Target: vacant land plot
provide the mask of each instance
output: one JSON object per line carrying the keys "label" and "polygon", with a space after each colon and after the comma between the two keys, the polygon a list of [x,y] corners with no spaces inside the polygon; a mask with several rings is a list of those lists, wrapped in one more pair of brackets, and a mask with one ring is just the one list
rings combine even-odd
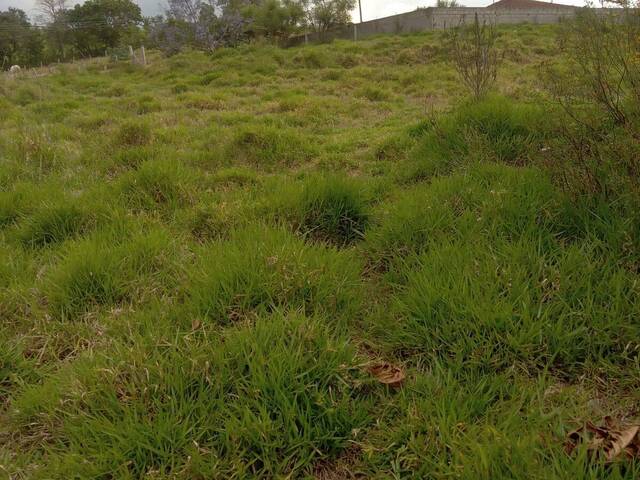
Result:
{"label": "vacant land plot", "polygon": [[[569,457],[562,447],[568,432],[588,421],[633,419],[639,405],[640,284],[638,280],[638,224],[608,203],[576,202],[536,160],[552,148],[559,121],[541,89],[540,65],[560,61],[553,27],[520,26],[500,29],[499,43],[504,55],[495,96],[470,104],[443,47],[443,33],[432,33],[287,49],[259,45],[154,59],[146,69],[124,65],[69,67],[47,77],[0,82],[0,474],[15,478],[319,478],[533,478],[638,478],[640,464],[592,462],[585,448]],[[382,383],[376,374],[386,362],[406,377],[399,385]]]}

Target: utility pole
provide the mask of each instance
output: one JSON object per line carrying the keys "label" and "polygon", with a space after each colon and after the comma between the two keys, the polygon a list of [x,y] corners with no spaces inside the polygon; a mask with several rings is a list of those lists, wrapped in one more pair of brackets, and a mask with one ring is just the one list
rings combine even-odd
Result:
{"label": "utility pole", "polygon": [[360,19],[360,23],[364,22],[363,21],[362,13],[361,0],[358,0],[359,12]]}

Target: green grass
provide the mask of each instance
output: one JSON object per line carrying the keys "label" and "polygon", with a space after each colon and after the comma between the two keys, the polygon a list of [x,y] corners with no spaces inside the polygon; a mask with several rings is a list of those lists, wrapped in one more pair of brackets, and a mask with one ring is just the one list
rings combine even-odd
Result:
{"label": "green grass", "polygon": [[[519,25],[499,28],[499,43],[506,53],[494,92],[481,102],[469,102],[448,59],[442,31],[282,49],[256,43],[209,54],[188,51],[165,60],[152,52],[148,68],[90,62],[64,66],[49,76],[21,79],[19,85],[0,78],[0,473],[15,479],[166,478],[290,478],[631,479],[640,476],[637,460],[607,465],[590,460],[585,450],[570,458],[562,448],[566,434],[587,420],[600,421],[605,415],[636,421],[639,407],[640,219],[622,200],[577,199],[559,187],[556,176],[562,160],[561,118],[541,91],[540,64],[563,59],[557,52],[554,26]],[[400,388],[387,387],[372,377],[367,367],[383,360],[403,367],[407,378]]]}

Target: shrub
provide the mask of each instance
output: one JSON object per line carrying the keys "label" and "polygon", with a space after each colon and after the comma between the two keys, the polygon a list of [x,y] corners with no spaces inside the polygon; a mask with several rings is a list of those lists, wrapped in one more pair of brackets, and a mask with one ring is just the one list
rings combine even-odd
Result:
{"label": "shrub", "polygon": [[226,242],[211,245],[201,263],[201,269],[193,276],[189,292],[192,304],[198,314],[224,324],[236,321],[253,313],[268,312],[281,308],[302,310],[308,313],[325,312],[332,318],[349,318],[358,310],[360,299],[360,264],[347,254],[325,247],[308,245],[285,231],[256,227],[239,231]]}
{"label": "shrub", "polygon": [[477,100],[483,97],[495,83],[500,59],[495,43],[497,37],[494,27],[490,24],[484,23],[480,24],[477,12],[474,17],[474,24],[470,27],[463,26],[452,30],[450,37],[450,48],[455,67],[462,82],[472,93],[473,97]]}
{"label": "shrub", "polygon": [[591,8],[581,9],[574,21],[566,23],[560,31],[560,44],[564,54],[563,64],[547,67],[547,86],[563,115],[560,125],[560,139],[548,153],[548,164],[561,185],[578,197],[597,196],[610,200],[630,200],[631,210],[635,210],[640,193],[640,151],[637,140],[640,133],[640,63],[637,58],[640,47],[640,25],[638,12],[632,3],[622,3],[623,8],[612,14],[598,12]]}

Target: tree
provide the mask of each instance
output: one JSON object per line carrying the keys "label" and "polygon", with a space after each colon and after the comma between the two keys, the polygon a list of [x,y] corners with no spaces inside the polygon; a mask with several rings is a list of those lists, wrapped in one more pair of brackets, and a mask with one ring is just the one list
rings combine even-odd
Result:
{"label": "tree", "polygon": [[356,0],[309,0],[307,8],[307,16],[308,22],[316,31],[323,32],[337,26],[351,23],[351,11],[355,8]]}
{"label": "tree", "polygon": [[292,0],[266,0],[259,4],[248,6],[242,10],[243,15],[250,20],[252,30],[257,34],[269,38],[278,38],[285,37],[299,30],[304,23],[306,13],[302,3]]}
{"label": "tree", "polygon": [[235,45],[243,40],[245,36],[247,21],[240,13],[240,9],[251,5],[254,2],[247,0],[169,0],[165,19],[157,18],[149,24],[149,35],[153,45],[169,55],[179,52],[183,47],[188,46],[203,50],[211,51],[221,46]]}
{"label": "tree", "polygon": [[43,44],[41,35],[38,29],[34,28],[30,23],[27,16],[24,11],[10,7],[8,10],[0,13],[0,63],[3,69],[8,69],[11,65],[16,64],[27,66],[34,66],[40,63],[42,56]]}
{"label": "tree", "polygon": [[81,5],[77,5],[66,13],[66,19],[73,41],[74,46],[81,55],[96,56],[104,53],[105,49],[115,47],[121,44],[122,39],[128,36],[133,36],[140,31],[140,26],[142,22],[140,7],[130,0],[89,0]]}
{"label": "tree", "polygon": [[185,22],[194,25],[198,23],[200,17],[200,13],[204,4],[201,0],[168,0],[168,9],[166,13],[168,18],[184,21]]}
{"label": "tree", "polygon": [[68,6],[68,0],[37,0],[36,7],[39,13],[39,19],[47,24],[46,34],[51,55],[55,58],[65,58],[65,44],[67,41],[66,11]]}
{"label": "tree", "polygon": [[476,13],[471,27],[463,26],[453,30],[450,36],[450,49],[457,72],[463,84],[469,88],[476,100],[484,96],[496,81],[498,67],[500,60],[496,46],[497,35],[492,25],[485,23],[480,23]]}
{"label": "tree", "polygon": [[53,23],[67,8],[68,0],[37,0],[36,5],[37,10],[44,18],[46,22]]}

